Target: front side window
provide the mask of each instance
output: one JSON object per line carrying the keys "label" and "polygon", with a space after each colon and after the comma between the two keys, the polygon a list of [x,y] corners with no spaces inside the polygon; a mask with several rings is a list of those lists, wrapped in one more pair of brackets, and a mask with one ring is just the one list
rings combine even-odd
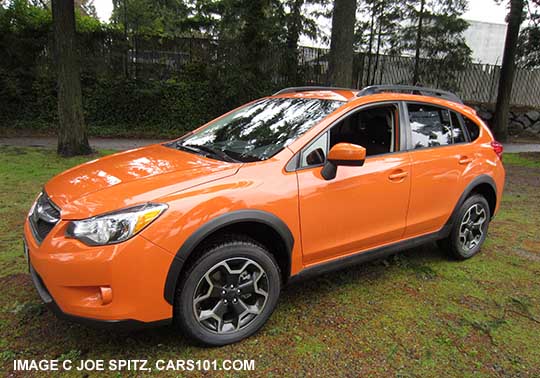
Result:
{"label": "front side window", "polygon": [[175,147],[198,153],[206,154],[217,159],[243,162],[258,161],[268,159],[291,143],[343,104],[343,101],[299,98],[272,98],[261,100],[246,106],[210,124],[203,129],[176,142]]}
{"label": "front side window", "polygon": [[396,132],[398,117],[398,109],[396,105],[390,104],[373,107],[353,112],[332,126],[330,130],[325,132],[303,150],[301,157],[300,166],[304,168],[321,165],[326,161],[328,150],[338,143],[349,143],[361,146],[366,148],[366,156],[372,156],[396,151]]}
{"label": "front side window", "polygon": [[395,131],[397,123],[397,117],[398,111],[395,105],[390,104],[362,110],[356,112],[348,116],[331,128],[330,135],[330,148],[339,143],[349,143],[362,146],[366,149],[366,155],[369,156],[393,152],[395,151]]}

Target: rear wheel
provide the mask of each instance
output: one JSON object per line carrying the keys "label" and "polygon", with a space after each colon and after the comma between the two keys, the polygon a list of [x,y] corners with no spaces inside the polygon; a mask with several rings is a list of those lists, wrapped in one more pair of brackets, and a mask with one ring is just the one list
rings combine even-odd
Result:
{"label": "rear wheel", "polygon": [[196,341],[207,345],[218,346],[236,342],[253,334],[263,326],[275,308],[281,287],[281,278],[278,266],[273,257],[263,246],[250,239],[236,237],[229,241],[224,241],[206,249],[190,268],[180,283],[175,302],[175,316],[183,332]]}
{"label": "rear wheel", "polygon": [[486,238],[490,219],[491,217],[489,205],[485,197],[479,194],[474,194],[463,203],[459,210],[456,222],[454,224],[450,234],[446,239],[439,241],[439,246],[448,252],[454,257],[461,260],[467,259],[477,254]]}

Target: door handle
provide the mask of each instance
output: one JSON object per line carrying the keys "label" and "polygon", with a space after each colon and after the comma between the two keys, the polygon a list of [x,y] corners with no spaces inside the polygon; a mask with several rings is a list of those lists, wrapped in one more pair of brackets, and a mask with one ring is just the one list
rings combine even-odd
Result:
{"label": "door handle", "polygon": [[404,171],[399,171],[395,173],[389,175],[388,178],[393,181],[401,181],[406,177],[408,176],[408,172]]}
{"label": "door handle", "polygon": [[463,165],[471,163],[473,160],[473,159],[466,156],[461,156],[459,160],[459,164],[462,164]]}

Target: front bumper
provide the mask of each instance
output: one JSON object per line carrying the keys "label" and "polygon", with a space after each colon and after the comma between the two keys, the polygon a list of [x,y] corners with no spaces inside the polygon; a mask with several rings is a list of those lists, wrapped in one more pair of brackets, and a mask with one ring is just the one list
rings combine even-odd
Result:
{"label": "front bumper", "polygon": [[[25,241],[28,249],[29,269],[35,286],[41,298],[59,317],[94,326],[122,328],[138,328],[151,325],[169,323],[172,317],[172,306],[164,300],[162,293],[168,270],[174,256],[143,237],[139,235],[123,243],[100,247],[89,247],[78,241],[64,237],[67,222],[60,221],[39,245],[34,238],[27,219],[24,227]],[[103,295],[103,287],[112,294],[106,300]]]}
{"label": "front bumper", "polygon": [[116,320],[106,320],[82,317],[68,314],[63,312],[51,296],[41,278],[30,263],[29,265],[29,269],[33,283],[41,299],[45,304],[58,318],[82,324],[90,327],[103,329],[128,330],[141,329],[149,327],[155,327],[167,325],[171,323],[171,319],[167,319],[151,322],[144,322],[132,319]]}

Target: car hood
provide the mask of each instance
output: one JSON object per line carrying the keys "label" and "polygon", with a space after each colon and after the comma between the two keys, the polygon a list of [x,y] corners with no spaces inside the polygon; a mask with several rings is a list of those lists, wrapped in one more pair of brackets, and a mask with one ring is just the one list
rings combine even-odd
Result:
{"label": "car hood", "polygon": [[157,201],[160,197],[211,181],[235,174],[241,165],[224,162],[177,150],[160,145],[153,145],[100,158],[72,168],[56,176],[45,185],[45,190],[53,202],[60,208],[63,219],[81,219],[151,201]]}

